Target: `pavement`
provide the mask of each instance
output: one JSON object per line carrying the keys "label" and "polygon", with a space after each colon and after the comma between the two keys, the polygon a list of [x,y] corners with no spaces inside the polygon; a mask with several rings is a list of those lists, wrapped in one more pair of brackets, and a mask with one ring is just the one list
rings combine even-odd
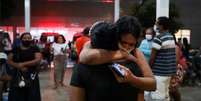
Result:
{"label": "pavement", "polygon": [[[57,89],[53,89],[53,71],[49,70],[47,71],[41,72],[39,76],[40,76],[40,83],[41,89],[42,101],[70,101],[69,96],[70,98],[70,94],[69,83],[71,77],[72,71],[72,69],[70,68],[68,68],[65,73],[65,78],[64,83],[67,85],[64,87],[58,87]],[[191,87],[187,86],[189,87],[180,87],[181,97],[182,95],[182,101],[201,101],[201,87]]]}
{"label": "pavement", "polygon": [[54,89],[53,86],[54,82],[53,84],[53,72],[52,70],[44,71],[39,74],[40,79],[40,83],[41,93],[42,101],[70,101],[69,96],[70,96],[69,91],[70,93],[69,88],[69,82],[71,77],[72,69],[67,69],[65,73],[65,77],[64,82],[65,86],[64,87],[60,86],[57,87],[59,88]]}

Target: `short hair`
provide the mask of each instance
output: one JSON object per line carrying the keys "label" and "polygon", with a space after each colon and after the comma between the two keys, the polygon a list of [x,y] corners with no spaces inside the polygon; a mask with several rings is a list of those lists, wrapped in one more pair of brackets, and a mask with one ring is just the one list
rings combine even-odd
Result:
{"label": "short hair", "polygon": [[160,16],[162,17],[158,17],[157,21],[159,25],[162,25],[163,27],[163,29],[168,30],[170,27],[170,22],[169,18],[165,16]]}
{"label": "short hair", "polygon": [[120,49],[118,47],[118,34],[116,33],[116,29],[114,25],[111,23],[106,22],[104,21],[100,21],[102,22],[98,22],[92,25],[93,26],[90,30],[91,38],[91,44],[93,48],[103,49],[110,50],[116,50]]}
{"label": "short hair", "polygon": [[61,36],[63,40],[63,43],[67,42],[66,41],[65,37],[62,35],[57,35],[55,39],[55,42],[58,43],[58,38]]}
{"label": "short hair", "polygon": [[23,35],[20,36],[20,40],[22,40],[22,38],[26,35],[30,35],[31,37],[31,33],[29,32],[25,32],[21,34]]}
{"label": "short hair", "polygon": [[89,35],[89,33],[90,27],[85,27],[83,31],[82,32],[83,35]]}
{"label": "short hair", "polygon": [[115,24],[117,28],[117,33],[119,34],[119,38],[122,38],[120,37],[126,34],[131,33],[137,40],[140,36],[141,32],[141,26],[137,18],[132,16],[124,16],[120,18]]}

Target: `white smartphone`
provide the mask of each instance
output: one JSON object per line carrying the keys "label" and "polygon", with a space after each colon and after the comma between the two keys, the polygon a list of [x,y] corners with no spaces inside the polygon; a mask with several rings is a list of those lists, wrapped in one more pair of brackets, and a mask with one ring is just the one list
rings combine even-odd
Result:
{"label": "white smartphone", "polygon": [[124,77],[125,72],[123,72],[125,71],[121,69],[119,65],[120,64],[114,63],[111,65],[111,68],[118,76],[123,77]]}

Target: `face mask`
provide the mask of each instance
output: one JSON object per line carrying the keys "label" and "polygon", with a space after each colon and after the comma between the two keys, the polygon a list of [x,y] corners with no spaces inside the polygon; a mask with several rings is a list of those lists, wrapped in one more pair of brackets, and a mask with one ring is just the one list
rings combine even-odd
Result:
{"label": "face mask", "polygon": [[133,48],[129,49],[129,50],[125,48],[119,43],[118,45],[120,49],[121,49],[127,52],[128,53],[129,53],[135,49]]}
{"label": "face mask", "polygon": [[159,34],[159,29],[155,24],[154,26],[154,30],[156,33],[156,35]]}
{"label": "face mask", "polygon": [[145,35],[145,38],[148,40],[152,40],[152,35]]}
{"label": "face mask", "polygon": [[23,41],[24,40],[21,41],[23,46],[25,47],[29,47],[30,46],[32,41],[27,41],[29,40]]}

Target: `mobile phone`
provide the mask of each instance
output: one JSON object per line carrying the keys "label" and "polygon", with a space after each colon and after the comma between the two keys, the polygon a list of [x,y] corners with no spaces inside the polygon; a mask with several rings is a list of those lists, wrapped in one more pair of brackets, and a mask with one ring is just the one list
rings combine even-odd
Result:
{"label": "mobile phone", "polygon": [[124,77],[124,71],[122,70],[121,69],[119,64],[115,63],[114,62],[111,66],[111,68],[118,76],[123,77]]}

